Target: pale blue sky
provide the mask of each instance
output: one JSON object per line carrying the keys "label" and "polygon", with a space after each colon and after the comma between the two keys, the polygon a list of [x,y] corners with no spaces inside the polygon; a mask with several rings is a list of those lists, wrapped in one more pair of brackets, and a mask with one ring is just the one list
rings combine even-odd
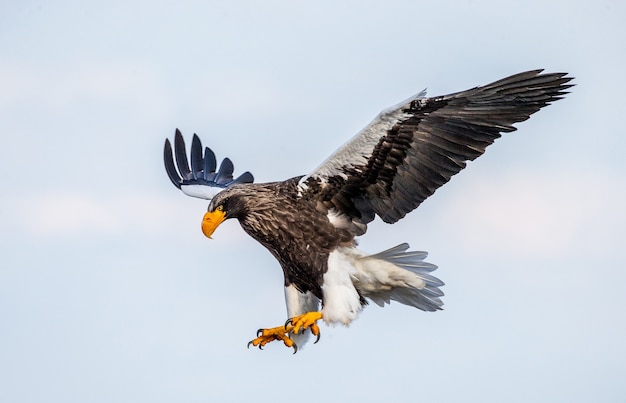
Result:
{"label": "pale blue sky", "polygon": [[[4,1],[0,7],[0,198],[0,402],[231,402],[243,401],[450,402],[614,402],[626,399],[625,228],[626,191],[623,128],[626,52],[625,3],[616,1],[585,2],[409,1],[284,2],[128,1],[98,3],[79,1]],[[294,355],[277,343],[261,351],[244,348],[259,327],[275,326],[285,321],[281,270],[270,254],[243,233],[235,221],[223,224],[210,242],[199,230],[206,202],[184,196],[171,185],[162,166],[162,143],[178,126],[189,139],[194,131],[219,155],[232,158],[238,171],[251,170],[258,181],[277,180],[309,172],[382,110],[427,87],[431,96],[461,90],[533,68],[570,72],[577,85],[567,98],[543,110],[502,139],[407,218],[391,227],[376,221],[361,240],[361,249],[377,252],[405,241],[427,252],[445,286],[445,311],[428,314],[396,303],[383,309],[370,305],[350,328],[322,328],[322,340]]]}

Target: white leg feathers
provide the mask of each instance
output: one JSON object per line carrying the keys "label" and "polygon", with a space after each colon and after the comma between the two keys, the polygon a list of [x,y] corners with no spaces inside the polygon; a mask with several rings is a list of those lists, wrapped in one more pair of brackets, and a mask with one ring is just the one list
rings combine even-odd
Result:
{"label": "white leg feathers", "polygon": [[323,283],[322,287],[323,297],[323,307],[322,312],[324,321],[329,324],[341,323],[347,325],[354,320],[362,309],[361,298],[354,285],[354,279],[357,274],[355,263],[358,258],[358,252],[355,248],[341,247],[331,252],[328,258],[327,270],[323,277]]}
{"label": "white leg feathers", "polygon": [[[285,298],[287,309],[288,318],[291,318],[310,312],[318,311],[320,302],[318,298],[314,296],[311,292],[301,293],[294,285],[285,286]],[[298,347],[302,347],[309,339],[311,332],[309,331],[305,331],[298,334],[290,334],[291,339],[295,342]]]}

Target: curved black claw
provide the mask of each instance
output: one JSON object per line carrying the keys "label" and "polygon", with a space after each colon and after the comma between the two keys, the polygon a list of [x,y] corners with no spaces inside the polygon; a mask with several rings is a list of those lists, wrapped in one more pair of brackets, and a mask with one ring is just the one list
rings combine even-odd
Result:
{"label": "curved black claw", "polygon": [[[289,338],[292,342],[293,344],[292,346],[294,350],[293,354],[296,354],[298,350],[298,347],[296,343],[291,340],[291,338]],[[253,345],[254,347],[254,340],[252,340],[247,343],[247,349],[249,349],[250,345]],[[258,347],[261,350],[263,350],[263,348],[262,344],[259,344]]]}
{"label": "curved black claw", "polygon": [[[254,343],[253,339],[252,341],[249,341],[247,345],[248,350],[250,346],[251,345],[255,346],[254,345],[253,341]],[[263,350],[261,344],[260,345],[259,343],[258,348],[261,350]]]}
{"label": "curved black claw", "polygon": [[260,337],[262,335],[263,329],[258,329],[257,332],[257,337]]}
{"label": "curved black claw", "polygon": [[[287,329],[287,326],[291,324],[293,325],[293,321],[291,320],[294,318],[289,318],[285,323],[284,327]],[[321,332],[320,332],[316,335],[316,339],[314,343],[312,344],[316,344],[319,341],[321,336]],[[313,333],[312,329],[311,332],[312,333]],[[294,344],[295,346],[295,343]],[[297,350],[297,347],[296,348]]]}

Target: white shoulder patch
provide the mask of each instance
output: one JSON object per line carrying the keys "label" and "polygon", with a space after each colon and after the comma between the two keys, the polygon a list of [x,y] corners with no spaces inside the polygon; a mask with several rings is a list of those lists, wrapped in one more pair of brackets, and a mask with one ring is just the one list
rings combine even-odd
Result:
{"label": "white shoulder patch", "polygon": [[299,186],[303,191],[307,188],[303,185],[310,177],[323,179],[333,176],[340,176],[346,178],[347,176],[343,168],[348,167],[353,167],[366,164],[374,149],[380,139],[384,135],[399,122],[407,119],[413,115],[402,112],[403,108],[413,101],[424,97],[426,93],[425,90],[400,103],[384,110],[367,126],[353,137],[336,151],[325,161],[308,175],[304,176],[299,182]]}
{"label": "white shoulder patch", "polygon": [[340,229],[344,229],[352,232],[358,236],[365,234],[367,230],[367,225],[362,223],[357,220],[359,219],[354,219],[349,216],[334,209],[328,211],[327,217],[330,223],[336,228]]}
{"label": "white shoulder patch", "polygon": [[345,214],[340,212],[334,209],[328,211],[327,217],[331,224],[337,228],[348,228],[351,224],[351,218]]}

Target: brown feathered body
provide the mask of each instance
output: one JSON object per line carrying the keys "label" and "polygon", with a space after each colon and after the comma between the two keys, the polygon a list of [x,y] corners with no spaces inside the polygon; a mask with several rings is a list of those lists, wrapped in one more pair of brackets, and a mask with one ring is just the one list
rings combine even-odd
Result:
{"label": "brown feathered body", "polygon": [[227,213],[227,218],[237,218],[244,231],[268,249],[279,262],[284,272],[285,286],[292,284],[301,292],[311,292],[319,299],[323,299],[321,287],[323,275],[326,271],[329,254],[339,246],[354,246],[354,233],[345,228],[339,228],[332,224],[328,217],[328,210],[324,205],[308,198],[298,197],[298,182],[301,177],[296,177],[285,181],[259,184],[241,184],[233,186],[221,192],[213,199],[212,204],[218,205],[223,204]]}

